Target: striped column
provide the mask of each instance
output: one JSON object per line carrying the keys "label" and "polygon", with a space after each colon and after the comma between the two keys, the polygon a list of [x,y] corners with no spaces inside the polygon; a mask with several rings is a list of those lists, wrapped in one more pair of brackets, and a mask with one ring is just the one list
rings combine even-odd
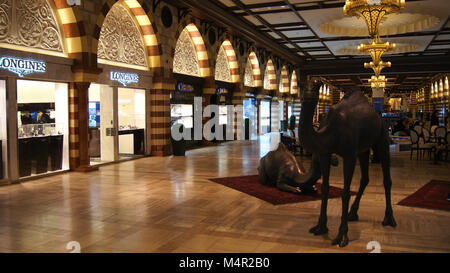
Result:
{"label": "striped column", "polygon": [[84,82],[78,82],[74,83],[69,83],[69,134],[70,132],[69,143],[70,169],[72,170],[85,171],[97,169],[96,167],[90,167],[89,148],[89,122],[88,113],[89,95],[88,95],[90,83]]}
{"label": "striped column", "polygon": [[[237,83],[233,92],[232,100],[232,104],[236,107],[237,106],[241,106],[243,110],[243,100],[245,95],[244,90],[243,92],[239,83]],[[236,141],[238,138],[238,128],[240,128],[240,130],[244,130],[243,117],[243,112],[242,114],[242,118],[238,120],[238,116],[236,113],[234,116],[234,137]]]}
{"label": "striped column", "polygon": [[299,98],[294,100],[294,104],[293,108],[294,114],[296,118],[296,125],[295,125],[297,129],[299,126],[300,117],[301,109],[301,103]]}

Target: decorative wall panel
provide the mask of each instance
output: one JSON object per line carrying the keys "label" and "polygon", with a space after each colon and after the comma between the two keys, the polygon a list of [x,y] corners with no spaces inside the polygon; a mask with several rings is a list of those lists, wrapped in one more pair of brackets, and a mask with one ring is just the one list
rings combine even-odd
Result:
{"label": "decorative wall panel", "polygon": [[232,82],[230,69],[227,56],[223,46],[221,46],[217,57],[215,71],[215,80],[217,80],[227,82]]}
{"label": "decorative wall panel", "polygon": [[173,64],[173,72],[176,73],[200,77],[200,68],[195,48],[188,31],[185,28],[181,33],[179,38],[176,44],[174,59]]}
{"label": "decorative wall panel", "polygon": [[126,64],[148,67],[145,48],[139,28],[126,8],[118,3],[111,8],[106,17],[102,26],[98,43],[98,58],[109,61]]}
{"label": "decorative wall panel", "polygon": [[252,71],[252,66],[250,60],[248,59],[245,69],[244,81],[244,85],[250,87],[254,87],[254,79]]}
{"label": "decorative wall panel", "polygon": [[63,45],[59,28],[53,11],[47,0],[0,0],[0,43],[5,43],[17,46],[21,46],[56,52],[63,53]]}

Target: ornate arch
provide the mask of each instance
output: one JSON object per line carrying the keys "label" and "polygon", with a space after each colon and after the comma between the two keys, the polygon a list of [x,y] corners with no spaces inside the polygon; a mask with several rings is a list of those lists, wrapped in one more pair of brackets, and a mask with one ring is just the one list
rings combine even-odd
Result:
{"label": "ornate arch", "polygon": [[162,53],[156,31],[150,20],[148,15],[150,10],[144,2],[141,6],[142,1],[134,0],[110,0],[105,2],[101,10],[101,13],[98,17],[94,32],[91,53],[93,59],[93,63],[97,63],[98,45],[102,28],[102,27],[108,14],[115,4],[120,4],[128,10],[139,29],[145,49],[146,58],[146,62],[150,70],[155,71],[161,70],[162,66],[161,58]]}
{"label": "ornate arch", "polygon": [[238,64],[235,52],[230,41],[226,39],[219,48],[219,52],[217,56],[215,71],[215,79],[218,80],[235,83],[239,81],[239,73]]}
{"label": "ornate arch", "polygon": [[277,89],[276,80],[276,75],[275,68],[271,59],[269,59],[266,65],[266,67],[264,77],[264,89],[269,90],[275,90]]}
{"label": "ornate arch", "polygon": [[285,65],[284,67],[283,65],[281,72],[281,77],[279,87],[279,93],[285,93],[289,94],[290,90],[289,89],[289,79],[288,72]]}
{"label": "ornate arch", "polygon": [[246,66],[245,71],[244,80],[244,84],[245,86],[254,87],[260,87],[262,84],[261,77],[261,73],[258,59],[255,53],[252,51],[249,55]]}
{"label": "ornate arch", "polygon": [[298,94],[298,83],[297,76],[295,70],[294,70],[291,77],[290,86],[290,94],[294,95],[297,94]]}
{"label": "ornate arch", "polygon": [[209,60],[205,45],[202,37],[196,26],[192,23],[186,26],[181,32],[177,40],[173,62],[173,72],[178,73],[201,77],[206,77],[210,76]]}

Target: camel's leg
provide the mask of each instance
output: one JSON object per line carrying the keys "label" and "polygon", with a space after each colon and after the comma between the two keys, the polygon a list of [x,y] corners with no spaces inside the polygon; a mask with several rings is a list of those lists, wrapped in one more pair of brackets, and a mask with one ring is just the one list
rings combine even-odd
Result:
{"label": "camel's leg", "polygon": [[367,150],[369,151],[359,154],[359,158],[361,173],[360,187],[356,197],[350,211],[348,218],[349,221],[358,221],[359,218],[357,213],[359,208],[360,201],[365,189],[369,182],[369,173],[368,175],[369,164],[370,150]]}
{"label": "camel's leg", "polygon": [[382,223],[384,227],[388,225],[395,227],[396,226],[396,222],[393,215],[393,211],[391,201],[391,190],[392,182],[390,172],[390,156],[389,145],[387,141],[388,140],[384,140],[378,147],[380,154],[382,166],[383,174],[383,181],[385,190],[386,208],[385,213],[385,217]]}
{"label": "camel's leg", "polygon": [[348,229],[348,211],[350,196],[350,187],[355,166],[356,160],[356,155],[354,156],[349,156],[344,159],[344,188],[342,194],[342,210],[341,223],[338,234],[335,240],[332,241],[332,245],[337,245],[338,243],[340,247],[345,247],[348,243],[348,235],[347,237]]}
{"label": "camel's leg", "polygon": [[330,165],[331,155],[327,154],[320,156],[320,167],[322,175],[322,185],[321,189],[322,193],[322,199],[321,210],[318,225],[311,228],[309,232],[315,235],[319,235],[324,234],[328,232],[327,223],[327,207],[329,187],[329,183]]}

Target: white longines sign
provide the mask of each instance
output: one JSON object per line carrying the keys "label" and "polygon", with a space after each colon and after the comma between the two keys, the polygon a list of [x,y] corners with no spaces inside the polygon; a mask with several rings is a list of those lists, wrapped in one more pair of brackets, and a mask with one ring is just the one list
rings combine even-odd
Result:
{"label": "white longines sign", "polygon": [[119,82],[120,83],[125,86],[126,86],[131,83],[138,83],[139,81],[139,75],[134,73],[128,73],[112,71],[110,73],[110,80]]}
{"label": "white longines sign", "polygon": [[46,62],[27,58],[27,59],[15,57],[3,56],[0,59],[0,69],[4,69],[16,74],[20,77],[24,77],[26,75],[34,73],[46,73]]}

